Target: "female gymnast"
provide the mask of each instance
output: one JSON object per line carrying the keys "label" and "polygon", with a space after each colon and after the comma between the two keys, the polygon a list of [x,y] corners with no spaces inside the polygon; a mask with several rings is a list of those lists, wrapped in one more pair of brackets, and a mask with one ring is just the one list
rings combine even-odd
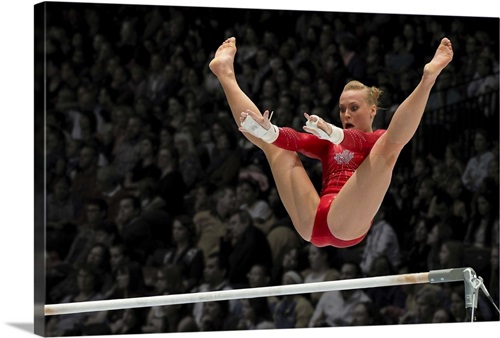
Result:
{"label": "female gymnast", "polygon": [[[306,121],[304,129],[307,133],[298,132],[289,128],[279,128],[271,124],[268,110],[261,114],[256,106],[238,85],[234,70],[234,60],[237,49],[235,37],[231,37],[221,44],[209,65],[210,69],[218,78],[230,107],[234,120],[247,138],[264,152],[269,163],[281,199],[296,229],[302,238],[317,246],[349,247],[358,244],[365,237],[389,187],[393,169],[400,152],[413,136],[420,122],[431,90],[439,74],[453,58],[452,44],[449,39],[443,38],[432,59],[424,68],[422,78],[415,89],[398,108],[386,130],[372,130],[372,122],[377,110],[378,99],[381,92],[375,87],[368,87],[357,81],[351,81],[344,88],[339,100],[341,128],[331,125],[318,116],[305,114]],[[322,190],[318,194],[302,164],[297,152],[309,157],[319,159],[322,163]]]}

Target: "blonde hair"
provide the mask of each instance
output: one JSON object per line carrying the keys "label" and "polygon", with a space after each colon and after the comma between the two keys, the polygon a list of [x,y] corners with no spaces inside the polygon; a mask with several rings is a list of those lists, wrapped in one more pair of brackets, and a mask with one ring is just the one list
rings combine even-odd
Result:
{"label": "blonde hair", "polygon": [[383,93],[383,91],[378,88],[374,86],[369,87],[365,85],[359,81],[355,80],[352,80],[347,83],[344,88],[344,91],[353,90],[366,90],[367,96],[367,100],[370,105],[375,105],[378,110],[379,106],[379,99],[380,97]]}

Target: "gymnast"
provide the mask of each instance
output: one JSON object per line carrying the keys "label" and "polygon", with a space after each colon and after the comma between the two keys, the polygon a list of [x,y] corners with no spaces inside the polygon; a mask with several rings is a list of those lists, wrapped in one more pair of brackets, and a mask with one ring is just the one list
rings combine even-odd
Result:
{"label": "gymnast", "polygon": [[[419,125],[431,90],[439,74],[453,58],[452,42],[447,38],[442,39],[431,61],[425,65],[420,82],[413,91],[396,110],[387,130],[372,130],[372,123],[378,107],[378,101],[381,91],[375,87],[368,87],[357,81],[348,82],[342,92],[339,101],[341,128],[326,122],[321,117],[304,113],[306,133],[283,127],[278,128],[270,122],[271,117],[267,109],[262,115],[256,106],[238,85],[234,70],[234,60],[237,49],[235,37],[231,37],[221,44],[209,66],[220,82],[234,119],[239,128],[249,140],[263,151],[268,161],[281,199],[299,235],[305,240],[319,247],[330,245],[341,248],[352,246],[361,242],[366,235],[389,187],[394,166],[403,147],[411,140]],[[302,164],[297,152],[322,161],[322,191],[318,194]]]}

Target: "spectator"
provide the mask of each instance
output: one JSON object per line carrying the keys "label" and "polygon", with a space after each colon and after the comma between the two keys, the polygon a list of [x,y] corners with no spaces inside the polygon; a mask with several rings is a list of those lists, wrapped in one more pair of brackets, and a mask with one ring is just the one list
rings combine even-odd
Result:
{"label": "spectator", "polygon": [[139,158],[130,171],[125,175],[124,188],[131,193],[139,190],[140,183],[145,179],[150,178],[157,182],[161,174],[161,172],[156,164],[158,145],[158,141],[156,136],[152,134],[145,134],[141,137],[140,144],[140,149]]}
{"label": "spectator", "polygon": [[[99,273],[89,266],[84,265],[78,269],[76,281],[77,291],[66,296],[59,302],[63,303],[89,301],[102,300],[104,296],[98,292],[100,286]],[[102,313],[94,314],[84,312],[80,313],[72,314],[51,317],[47,322],[46,333],[50,336],[69,336],[80,335],[83,333],[84,325],[90,320],[92,316],[97,316],[91,319],[97,321],[102,317]]]}
{"label": "spectator", "polygon": [[409,53],[405,47],[405,42],[406,40],[403,35],[397,35],[393,38],[392,45],[392,49],[385,56],[385,68],[389,73],[391,77],[393,83],[397,83],[400,79],[400,75],[411,69],[414,63],[415,59],[414,54]]}
{"label": "spectator", "polygon": [[271,282],[270,274],[268,268],[265,266],[261,264],[254,264],[249,270],[247,274],[248,284],[249,288],[264,287],[269,286]]}
{"label": "spectator", "polygon": [[[226,290],[232,289],[227,279],[227,270],[223,264],[223,260],[218,253],[213,253],[206,261],[203,274],[204,283],[194,288],[191,292],[204,292]],[[181,327],[192,327],[201,328],[203,325],[202,320],[204,312],[204,307],[205,303],[195,303],[192,307],[192,312],[182,319],[179,325]],[[239,300],[232,300],[228,302],[229,306],[229,312],[233,314],[241,307]],[[179,332],[185,332],[186,330],[180,327]]]}
{"label": "spectator", "polygon": [[115,143],[112,153],[113,158],[113,162],[121,178],[125,178],[127,172],[131,171],[140,158],[140,152],[142,135],[144,131],[144,121],[139,116],[131,115],[128,119],[125,133],[122,142],[118,143]]}
{"label": "spectator", "polygon": [[264,80],[270,75],[272,69],[270,63],[270,56],[271,52],[267,47],[260,45],[253,59],[256,66],[256,70],[254,75],[253,86],[250,92],[257,96],[261,91],[262,84]]}
{"label": "spectator", "polygon": [[[137,262],[131,261],[123,262],[116,268],[113,278],[113,286],[106,292],[105,297],[107,299],[117,299],[143,297],[147,295],[144,283],[144,278],[141,267]],[[123,319],[127,310],[111,310],[106,312],[106,323],[110,331],[120,331],[126,326],[123,322]],[[139,323],[134,323],[134,325],[139,325]]]}
{"label": "spectator", "polygon": [[498,80],[493,73],[493,67],[492,60],[486,56],[480,55],[477,60],[476,67],[477,70],[474,75],[474,80],[468,85],[467,89],[467,93],[468,97],[475,97],[484,95],[498,90]]}
{"label": "spectator", "polygon": [[[367,66],[367,78],[370,82],[374,82],[378,76],[376,75],[380,70],[384,63],[384,56],[382,48],[383,48],[382,44],[378,35],[374,34],[368,37],[366,50],[364,51],[363,56],[365,58]],[[409,40],[407,43],[411,43]]]}
{"label": "spectator", "polygon": [[490,143],[490,139],[488,135],[485,131],[479,129],[474,132],[474,145],[475,155],[473,156],[467,161],[465,169],[462,176],[462,180],[465,187],[468,191],[475,192],[479,187],[483,180],[488,174],[488,165],[494,159],[494,154],[489,149]]}
{"label": "spectator", "polygon": [[172,128],[172,129],[180,131],[182,125],[185,121],[185,107],[183,102],[177,96],[173,96],[167,99],[167,103],[166,122],[168,127]]}
{"label": "spectator", "polygon": [[[309,327],[342,326],[346,326],[351,325],[353,310],[356,305],[362,302],[368,302],[372,300],[361,290],[343,290],[341,291],[331,291],[323,293],[309,322]],[[340,279],[352,279],[361,277],[361,271],[358,264],[347,262],[342,265]]]}
{"label": "spectator", "polygon": [[460,176],[455,175],[449,177],[446,182],[446,193],[450,196],[451,200],[450,212],[450,216],[456,219],[460,224],[465,225],[469,217],[468,209],[465,197],[463,184]]}
{"label": "spectator", "polygon": [[[370,288],[365,291],[366,295],[369,297],[375,308],[379,309],[379,319],[383,319],[384,322],[390,324],[397,324],[398,320],[398,315],[405,306],[405,295],[401,285],[394,285],[382,288]],[[388,257],[383,255],[377,257],[373,260],[368,273],[368,277],[385,276],[394,275],[397,271],[392,265]]]}
{"label": "spectator", "polygon": [[[208,106],[211,102],[212,98],[202,84],[202,76],[201,71],[190,67],[187,71],[187,78],[183,87],[179,91],[177,95],[183,98],[186,103],[186,107],[188,111],[192,110],[196,110],[199,108],[203,109]],[[203,56],[203,62],[205,62],[205,56]],[[187,121],[187,115],[186,118]]]}
{"label": "spectator", "polygon": [[[107,292],[105,295],[105,299],[118,299],[129,298],[142,297],[147,295],[144,279],[141,266],[136,261],[128,260],[130,261],[125,261],[119,264],[114,272],[113,279],[113,285]],[[111,320],[121,317],[119,312],[124,310],[119,310],[117,311],[110,311],[108,314],[108,318],[113,319]]]}
{"label": "spectator", "polygon": [[193,136],[187,132],[176,132],[173,137],[174,139],[174,145],[179,155],[179,170],[181,173],[187,189],[189,190],[202,179],[204,173],[198,152],[195,147]]}
{"label": "spectator", "polygon": [[294,249],[300,249],[303,244],[302,240],[298,234],[294,231],[293,226],[289,218],[284,218],[273,223],[271,228],[268,232],[267,237],[272,253],[273,259],[273,266],[278,266],[281,264],[286,253]]}
{"label": "spectator", "polygon": [[[302,295],[296,294],[298,295],[286,295],[281,298],[275,306],[274,315],[274,322],[275,328],[303,328],[307,327],[314,310],[313,306],[307,298]],[[285,285],[298,284],[303,283],[303,280],[299,273],[293,270],[289,270],[283,274],[281,285]]]}
{"label": "spectator", "polygon": [[434,270],[439,268],[439,253],[441,246],[441,244],[445,241],[452,239],[453,234],[453,230],[448,224],[441,222],[436,222],[432,227],[427,237],[427,243],[430,247],[427,262],[427,268],[430,270]]}
{"label": "spectator", "polygon": [[258,49],[259,37],[255,29],[250,26],[246,26],[242,31],[242,33],[246,42],[244,46],[243,45],[238,54],[237,61],[239,64],[243,65],[250,61],[256,54]]}
{"label": "spectator", "polygon": [[194,246],[195,238],[195,231],[192,219],[186,215],[179,215],[174,218],[172,229],[172,247],[168,249],[158,249],[153,252],[150,263],[154,267],[160,267],[166,265],[174,265],[178,267],[181,273],[183,280],[182,292],[187,292],[199,283],[202,277],[203,257],[203,252]]}
{"label": "spectator", "polygon": [[456,175],[462,177],[465,167],[465,166],[462,160],[460,148],[457,143],[451,143],[453,144],[448,144],[445,148],[444,161],[446,166],[446,170],[450,176]]}
{"label": "spectator", "polygon": [[255,225],[267,234],[269,231],[270,224],[273,218],[273,213],[269,205],[266,200],[260,198],[260,189],[256,182],[250,179],[240,179],[237,188],[237,197],[240,204],[239,207],[241,210],[245,210],[249,213],[253,220]]}
{"label": "spectator", "polygon": [[146,95],[153,104],[154,105],[160,105],[164,98],[171,95],[178,84],[178,81],[175,77],[175,72],[167,71],[167,68],[162,61],[162,57],[157,53],[150,55],[149,65],[149,69],[147,69],[146,84]]}
{"label": "spectator", "polygon": [[431,247],[428,243],[428,237],[430,229],[430,222],[425,218],[420,218],[416,223],[413,234],[409,239],[404,246],[404,261],[409,272],[416,273],[429,270],[428,265],[428,258],[430,254]]}
{"label": "spectator", "polygon": [[236,183],[238,178],[238,173],[241,166],[241,159],[237,152],[237,142],[235,136],[231,130],[223,130],[221,134],[215,138],[217,154],[215,154],[206,170],[207,181],[218,186],[223,186]]}
{"label": "spectator", "polygon": [[190,208],[191,212],[193,216],[200,212],[210,210],[211,206],[211,202],[210,199],[216,188],[210,184],[206,183],[198,183],[191,191],[190,196],[193,201],[192,204],[192,208]]}
{"label": "spectator", "polygon": [[465,229],[466,225],[457,217],[456,217],[451,214],[452,210],[453,202],[452,198],[447,193],[442,190],[438,189],[435,194],[432,198],[427,215],[427,218],[434,223],[438,222],[442,222],[448,224],[453,230],[453,237],[456,239],[463,240],[465,233]]}
{"label": "spectator", "polygon": [[212,137],[212,133],[210,129],[204,129],[199,132],[199,137],[197,149],[198,153],[202,155],[202,167],[204,171],[207,168],[214,157],[215,147],[215,143]]}
{"label": "spectator", "polygon": [[227,233],[225,237],[221,239],[220,246],[220,254],[227,259],[228,265],[228,279],[232,286],[236,288],[243,286],[247,283],[246,275],[252,265],[257,264],[261,264],[269,268],[272,263],[272,256],[270,248],[264,233],[253,225],[252,219],[248,213],[243,210],[232,212],[228,225]]}
{"label": "spectator", "polygon": [[[313,97],[315,105],[321,107],[325,107],[329,111],[333,110],[335,106],[335,101],[338,96],[334,96],[335,94],[332,89],[332,87],[328,81],[323,77],[319,77],[316,81],[317,91],[318,89],[318,95],[319,99],[315,97]],[[321,115],[315,112],[313,113],[317,115]]]}
{"label": "spectator", "polygon": [[468,81],[472,80],[477,68],[477,62],[479,58],[479,49],[478,42],[476,38],[473,34],[468,34],[465,39],[465,52],[462,57],[461,62],[461,69],[460,73],[464,81]]}
{"label": "spectator", "polygon": [[350,35],[345,35],[340,39],[339,44],[339,50],[343,60],[345,66],[349,74],[348,80],[357,80],[361,82],[365,82],[366,72],[366,65],[365,61],[359,53],[359,41],[354,36]]}
{"label": "spectator", "polygon": [[65,147],[66,169],[66,175],[72,179],[74,178],[78,170],[79,161],[80,157],[80,153],[84,143],[80,140],[70,138],[66,140]]}
{"label": "spectator", "polygon": [[[331,263],[335,249],[330,247],[316,247],[311,244],[306,247],[308,254],[308,268],[301,272],[304,277],[304,283],[310,283],[337,280],[341,275],[338,270],[332,267]],[[310,294],[310,300],[313,305],[316,305],[323,294],[319,292]]]}
{"label": "spectator", "polygon": [[109,248],[110,256],[109,261],[110,271],[112,274],[116,273],[118,267],[128,262],[129,262],[130,258],[129,252],[124,244],[120,242],[114,244]]}
{"label": "spectator", "polygon": [[96,110],[104,121],[101,128],[100,130],[99,128],[96,136],[105,147],[109,147],[109,141],[113,141],[113,135],[108,133],[113,130],[113,126],[110,122],[110,115],[113,111],[115,107],[115,103],[111,97],[110,90],[106,87],[102,85],[97,92],[97,105]]}
{"label": "spectator", "polygon": [[[147,122],[146,126],[143,132],[147,134],[152,134],[156,136],[161,132],[162,126],[161,118],[154,114],[152,105],[150,101],[145,97],[140,97],[135,100],[133,104],[133,110],[135,114],[143,120]],[[157,149],[159,148],[157,145]]]}
{"label": "spectator", "polygon": [[365,239],[366,243],[363,250],[360,266],[364,274],[369,274],[373,261],[378,257],[382,256],[386,257],[395,271],[401,264],[401,257],[399,241],[395,232],[391,225],[385,220],[385,211],[386,207],[383,204],[379,209],[373,220],[373,224],[368,233]]}
{"label": "spectator", "polygon": [[[182,317],[187,309],[187,305],[169,305],[165,306],[155,306],[148,309],[145,322],[141,329],[141,333],[154,333],[177,332],[177,327]],[[183,288],[183,279],[179,268],[175,266],[169,265],[161,268],[156,271],[155,282],[155,287],[153,293],[156,295],[165,295],[181,293]]]}
{"label": "spectator", "polygon": [[96,91],[88,85],[83,85],[83,84],[78,87],[77,96],[77,100],[78,106],[73,110],[68,111],[69,118],[72,123],[71,137],[78,140],[81,140],[85,143],[99,144],[98,140],[97,133],[103,131],[104,119],[100,113],[98,104],[96,98]]}
{"label": "spectator", "polygon": [[96,177],[98,166],[97,167],[98,156],[96,148],[90,145],[86,145],[81,148],[77,172],[74,177],[71,188],[73,199],[74,199],[75,215],[78,218],[82,216],[83,208],[85,200],[99,196],[99,194]]}
{"label": "spectator", "polygon": [[418,190],[423,180],[430,177],[431,168],[428,160],[421,156],[417,156],[414,160],[409,179],[409,182],[411,186],[410,189],[412,193],[418,194]]}
{"label": "spectator", "polygon": [[134,91],[131,85],[130,80],[130,73],[121,63],[117,63],[116,67],[111,71],[110,78],[110,83],[108,84],[108,88],[110,91],[111,96],[116,104],[123,104],[132,105],[134,98]]}
{"label": "spectator", "polygon": [[203,251],[205,259],[213,253],[219,251],[219,244],[220,240],[225,234],[227,229],[227,225],[230,215],[237,209],[236,198],[233,188],[229,187],[219,188],[211,197],[211,202],[212,206],[210,210],[204,210],[195,214],[193,220],[196,227],[197,243],[197,247]]}
{"label": "spectator", "polygon": [[[241,168],[239,172],[239,180],[249,180],[257,186],[256,190],[260,193],[266,194],[270,193],[270,180],[268,175],[269,173],[265,171],[266,169],[261,160],[256,152],[256,157],[251,156],[247,161],[251,163]],[[269,204],[271,204],[267,197],[266,202]],[[264,195],[259,197],[264,198]]]}
{"label": "spectator", "polygon": [[434,285],[427,285],[424,287],[420,288],[416,295],[417,308],[415,312],[408,312],[400,318],[400,324],[410,324],[432,323],[435,311],[441,306],[441,289]]}
{"label": "spectator", "polygon": [[203,315],[201,320],[201,324],[200,331],[226,331],[230,330],[233,331],[237,329],[237,325],[238,321],[234,316],[230,315],[229,310],[229,305],[227,301],[219,301],[217,302],[209,302],[205,303],[203,310]]}
{"label": "spectator", "polygon": [[437,91],[430,94],[429,99],[427,104],[427,108],[430,112],[430,110],[442,109],[446,107],[455,105],[463,99],[459,91],[455,85],[454,76],[451,70],[441,72],[439,81],[436,84]]}
{"label": "spectator", "polygon": [[141,217],[142,209],[139,199],[133,196],[126,196],[120,200],[120,209],[115,221],[124,244],[130,252],[132,258],[140,262],[144,261],[150,249],[150,245],[152,241],[150,225]]}
{"label": "spectator", "polygon": [[467,317],[465,303],[464,294],[463,292],[453,291],[450,296],[450,311],[452,315],[452,321],[459,322],[463,322],[467,321]]}
{"label": "spectator", "polygon": [[90,268],[94,269],[99,275],[99,287],[98,291],[102,293],[110,287],[110,280],[108,273],[109,250],[106,246],[102,244],[95,243],[90,245],[85,255],[80,262],[74,264],[70,264],[66,262],[61,263],[56,267],[58,275],[57,284],[51,286],[48,290],[47,298],[52,300],[53,303],[62,301],[60,300],[68,295],[76,293],[78,273],[81,266],[85,265]]}
{"label": "spectator", "polygon": [[359,302],[352,310],[352,320],[351,325],[354,326],[382,325],[386,323],[380,315],[375,304],[371,302]]}
{"label": "spectator", "polygon": [[498,213],[493,206],[499,204],[495,201],[498,201],[497,197],[486,194],[479,194],[473,202],[472,213],[470,221],[468,225],[464,241],[466,245],[482,248],[489,248],[493,246],[498,246],[499,236],[499,224]]}
{"label": "spectator", "polygon": [[[301,246],[290,249],[284,252],[282,260],[279,264],[273,264],[272,279],[273,283],[278,284],[282,282],[283,276],[286,272],[291,270],[296,271],[302,271],[306,263],[305,258],[303,254],[300,254],[304,252]],[[301,281],[303,278],[301,275]]]}
{"label": "spectator", "polygon": [[129,118],[133,115],[133,111],[131,107],[126,105],[114,105],[111,111],[111,124],[112,128],[111,133],[111,138],[108,151],[110,157],[112,158],[119,147],[126,141]]}
{"label": "spectator", "polygon": [[[143,310],[136,308],[128,308],[121,312],[120,311],[120,316],[116,316],[114,321],[109,324],[109,334],[138,334],[142,332],[140,328],[143,320]],[[87,334],[91,333],[87,329]],[[90,334],[96,334],[94,331]],[[107,332],[103,334],[108,334]]]}
{"label": "spectator", "polygon": [[489,162],[488,169],[488,174],[483,180],[477,192],[483,192],[488,194],[492,194],[494,195],[498,193],[499,189],[499,173],[500,175],[499,166],[499,162],[497,155],[494,159]]}
{"label": "spectator", "polygon": [[72,194],[70,190],[71,182],[69,178],[64,176],[55,180],[52,191],[48,193],[47,200],[47,226],[59,229],[74,218],[74,206],[71,198]]}
{"label": "spectator", "polygon": [[412,205],[413,211],[417,217],[423,217],[427,216],[432,200],[435,195],[436,183],[433,179],[428,177],[429,178],[424,178],[419,186],[417,191],[417,195],[413,198]]}
{"label": "spectator", "polygon": [[158,153],[158,166],[161,171],[161,175],[155,191],[153,192],[154,198],[147,208],[149,210],[157,210],[158,209],[166,211],[172,217],[185,213],[184,196],[187,191],[182,175],[178,169],[178,153],[173,149],[165,148],[161,148]]}
{"label": "spectator", "polygon": [[112,277],[110,271],[110,253],[109,248],[105,245],[101,243],[95,243],[90,249],[87,255],[83,264],[86,264],[94,268],[99,275],[100,283],[100,293],[104,294],[108,291],[111,286],[112,282]]}
{"label": "spectator", "polygon": [[453,319],[453,315],[445,308],[439,308],[433,313],[432,323],[449,323],[454,321]]}
{"label": "spectator", "polygon": [[[271,282],[272,282],[269,268],[261,264],[254,264],[250,269],[247,274],[248,286],[251,288],[266,287],[271,286]],[[274,312],[274,308],[278,300],[277,296],[267,296],[267,301],[269,308],[272,314]]]}
{"label": "spectator", "polygon": [[454,240],[449,240],[442,243],[439,253],[439,259],[440,269],[446,269],[462,267],[464,262],[464,249],[462,241]]}
{"label": "spectator", "polygon": [[101,198],[103,198],[108,206],[108,211],[106,216],[107,220],[113,220],[117,217],[120,206],[119,205],[121,199],[129,194],[121,185],[117,170],[111,163],[110,165],[99,167],[97,171],[97,177],[96,175],[98,189],[101,191]]}
{"label": "spectator", "polygon": [[138,100],[143,99],[147,100],[146,95],[146,87],[147,83],[146,72],[144,68],[139,64],[132,64],[129,66],[130,76],[128,85],[131,89],[133,93],[133,98],[136,103]]}
{"label": "spectator", "polygon": [[424,62],[425,53],[425,49],[422,43],[419,39],[417,35],[416,27],[411,23],[409,22],[404,24],[402,34],[404,38],[405,50],[410,54],[414,56],[414,63],[419,64]]}
{"label": "spectator", "polygon": [[237,325],[237,330],[248,330],[271,329],[275,328],[272,318],[272,315],[269,308],[268,299],[264,297],[255,298],[245,299],[242,300],[242,316]]}
{"label": "spectator", "polygon": [[65,258],[65,263],[73,265],[83,262],[89,251],[95,242],[95,230],[103,223],[107,216],[108,207],[106,203],[103,199],[97,198],[95,199],[90,199],[85,206],[85,222],[79,225],[77,234],[72,242],[69,250]]}

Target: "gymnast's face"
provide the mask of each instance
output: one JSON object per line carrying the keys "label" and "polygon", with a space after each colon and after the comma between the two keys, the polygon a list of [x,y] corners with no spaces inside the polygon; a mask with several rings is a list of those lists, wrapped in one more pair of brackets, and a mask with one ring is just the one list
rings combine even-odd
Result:
{"label": "gymnast's face", "polygon": [[340,118],[344,129],[356,128],[357,129],[366,132],[372,132],[372,125],[373,119],[376,113],[376,106],[368,102],[366,90],[347,90],[342,92],[339,102],[340,114]]}

